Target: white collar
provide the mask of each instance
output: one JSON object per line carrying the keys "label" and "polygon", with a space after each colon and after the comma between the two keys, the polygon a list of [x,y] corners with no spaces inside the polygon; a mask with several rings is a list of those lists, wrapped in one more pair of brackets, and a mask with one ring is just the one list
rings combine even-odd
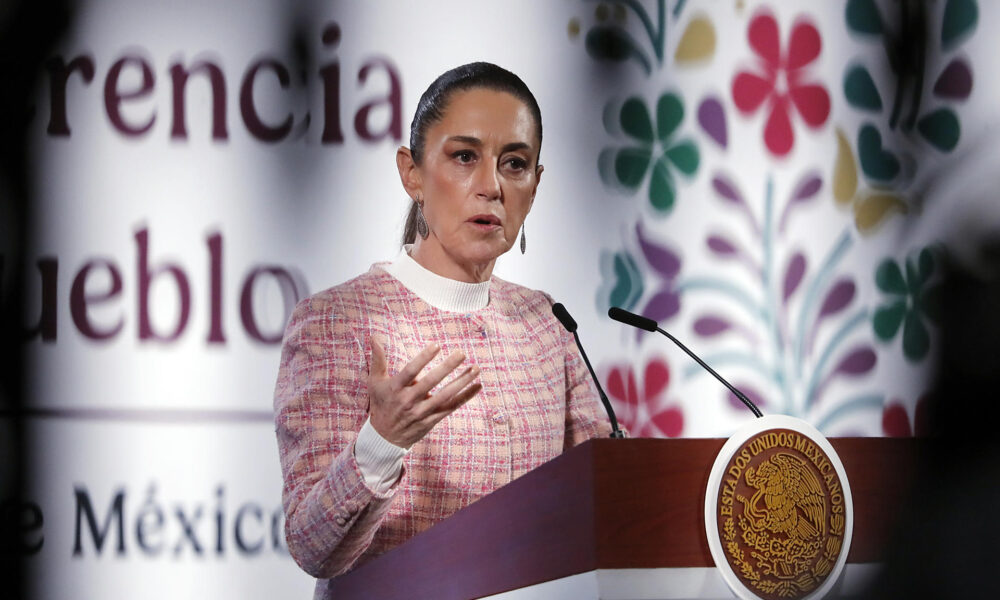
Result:
{"label": "white collar", "polygon": [[409,255],[413,245],[405,245],[399,255],[390,263],[384,264],[383,269],[395,278],[403,285],[431,306],[440,310],[454,312],[472,312],[487,307],[489,300],[490,280],[479,283],[466,283],[440,276],[423,267]]}

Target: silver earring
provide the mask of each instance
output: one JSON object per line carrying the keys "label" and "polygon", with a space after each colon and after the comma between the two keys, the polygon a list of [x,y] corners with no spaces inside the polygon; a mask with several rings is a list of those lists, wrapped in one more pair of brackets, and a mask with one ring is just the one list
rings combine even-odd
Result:
{"label": "silver earring", "polygon": [[430,232],[422,211],[422,205],[418,199],[417,203],[418,211],[417,213],[416,228],[418,234],[423,239],[427,239]]}
{"label": "silver earring", "polygon": [[525,228],[524,222],[522,225],[522,229],[520,239],[520,250],[522,254],[525,254],[526,249]]}

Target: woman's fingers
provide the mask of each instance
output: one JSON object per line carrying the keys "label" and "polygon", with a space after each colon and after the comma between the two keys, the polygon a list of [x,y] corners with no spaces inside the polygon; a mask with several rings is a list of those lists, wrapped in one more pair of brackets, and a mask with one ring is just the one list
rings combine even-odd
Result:
{"label": "woman's fingers", "polygon": [[373,336],[371,339],[371,350],[372,350],[369,374],[371,378],[381,378],[387,376],[387,364],[383,347]]}
{"label": "woman's fingers", "polygon": [[434,357],[440,351],[440,347],[435,344],[428,344],[394,376],[392,378],[394,388],[401,389],[410,385],[418,376],[422,370]]}
{"label": "woman's fingers", "polygon": [[412,386],[412,390],[417,399],[422,399],[448,375],[458,367],[465,359],[465,355],[460,352],[454,352],[438,365],[429,371]]}
{"label": "woman's fingers", "polygon": [[424,374],[420,373],[441,350],[437,345],[428,345],[394,375],[388,375],[388,367],[383,346],[373,338],[369,385],[369,408],[372,424],[384,438],[401,447],[409,447],[424,437],[438,422],[477,394],[483,387],[475,381],[481,372],[476,365],[464,369],[444,385],[433,396],[429,393],[459,367],[466,358],[462,352],[454,352]]}
{"label": "woman's fingers", "polygon": [[460,407],[482,390],[482,384],[476,380],[480,372],[478,367],[473,367],[469,372],[457,378],[446,386],[442,390],[439,394],[435,395],[436,399],[440,396],[436,410],[445,414],[449,414]]}
{"label": "woman's fingers", "polygon": [[[440,404],[435,407],[435,410],[425,417],[424,424],[429,431],[435,425],[477,395],[482,389],[482,383],[476,382],[471,384],[467,385],[456,393],[446,398],[441,398]],[[440,394],[437,394],[434,399],[439,399]]]}

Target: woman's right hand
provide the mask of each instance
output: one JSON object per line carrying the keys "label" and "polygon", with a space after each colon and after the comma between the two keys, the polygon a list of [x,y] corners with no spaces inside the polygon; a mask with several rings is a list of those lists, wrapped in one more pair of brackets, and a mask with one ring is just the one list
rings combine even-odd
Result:
{"label": "woman's right hand", "polygon": [[435,345],[428,345],[397,373],[388,375],[384,349],[376,340],[371,339],[372,354],[368,384],[369,398],[369,413],[371,424],[383,438],[399,447],[408,448],[424,437],[438,422],[476,395],[483,387],[476,380],[480,372],[477,366],[468,367],[434,394],[430,396],[430,391],[465,361],[465,356],[460,352],[451,353],[443,362],[420,377],[422,370],[441,349]]}

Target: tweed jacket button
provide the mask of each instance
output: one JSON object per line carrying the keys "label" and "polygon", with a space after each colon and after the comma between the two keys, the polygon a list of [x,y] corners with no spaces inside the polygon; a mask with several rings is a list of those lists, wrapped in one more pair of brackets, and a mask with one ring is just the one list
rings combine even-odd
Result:
{"label": "tweed jacket button", "polygon": [[359,506],[357,502],[352,500],[345,503],[345,509],[349,515],[353,517],[359,510]]}
{"label": "tweed jacket button", "polygon": [[493,414],[493,420],[494,422],[499,424],[504,422],[505,421],[505,417],[502,413],[498,412]]}
{"label": "tweed jacket button", "polygon": [[335,522],[340,526],[345,526],[347,522],[347,520],[342,516],[338,516],[335,518]]}

